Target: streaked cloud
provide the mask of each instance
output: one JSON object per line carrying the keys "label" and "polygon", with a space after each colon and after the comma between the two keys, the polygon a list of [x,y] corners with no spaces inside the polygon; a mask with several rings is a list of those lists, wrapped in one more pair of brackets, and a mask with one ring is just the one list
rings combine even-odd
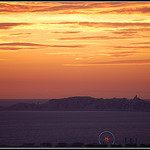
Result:
{"label": "streaked cloud", "polygon": [[49,45],[41,44],[31,43],[27,43],[15,42],[17,43],[14,42],[12,43],[0,43],[0,46],[47,46]]}
{"label": "streaked cloud", "polygon": [[39,5],[35,3],[35,5],[31,3],[21,2],[23,3],[12,3],[4,2],[0,2],[0,12],[2,13],[19,12],[17,13],[21,12],[19,13],[28,12],[32,12],[32,10],[39,10],[42,6]]}
{"label": "streaked cloud", "polygon": [[125,57],[133,55],[131,54],[127,54],[129,53],[125,54],[113,54],[109,55],[112,57]]}
{"label": "streaked cloud", "polygon": [[132,21],[145,21],[147,19],[135,19]]}
{"label": "streaked cloud", "polygon": [[14,50],[12,51],[16,50],[20,50],[22,48],[12,47],[0,47],[0,50],[3,50],[1,51],[6,50]]}
{"label": "streaked cloud", "polygon": [[9,51],[21,51],[19,50],[23,51],[26,50],[24,51],[31,50],[36,50],[39,48],[35,47],[24,47],[10,46],[6,47],[2,46],[0,46],[0,51],[2,52],[7,51],[11,52]]}
{"label": "streaked cloud", "polygon": [[52,32],[50,33],[54,33],[67,34],[72,34],[81,33],[81,31],[67,31],[63,32]]}
{"label": "streaked cloud", "polygon": [[112,31],[113,34],[117,34],[125,36],[132,36],[136,34],[138,32],[134,31],[128,31],[130,32],[124,31]]}
{"label": "streaked cloud", "polygon": [[53,55],[67,55],[78,54],[80,52],[56,52],[54,53],[46,53],[44,54]]}
{"label": "streaked cloud", "polygon": [[126,65],[130,64],[128,65],[133,64],[131,65],[138,64],[136,65],[141,64],[141,65],[146,64],[150,64],[150,59],[145,59],[141,60],[121,60],[113,61],[99,62],[93,62],[78,64],[80,63],[68,64],[64,64],[64,66],[83,66],[98,65],[119,65],[128,64]]}
{"label": "streaked cloud", "polygon": [[108,40],[117,39],[121,39],[134,38],[138,38],[136,37],[131,36],[133,37],[130,36],[126,36],[120,37],[121,36],[116,37],[106,36],[89,36],[85,37],[77,37],[63,38],[58,38],[58,40]]}
{"label": "streaked cloud", "polygon": [[150,49],[150,46],[115,46],[112,48],[117,49]]}
{"label": "streaked cloud", "polygon": [[[22,43],[16,42],[18,43],[0,43],[0,46],[23,46],[27,47],[25,46],[30,47],[28,46],[33,47],[33,46],[40,47],[53,47],[62,48],[60,47],[65,48],[81,48],[87,46],[85,45],[50,45],[44,44],[30,43]],[[4,49],[8,49],[8,47],[4,47]],[[3,49],[3,47],[0,48]],[[15,48],[14,50],[16,50]]]}
{"label": "streaked cloud", "polygon": [[124,8],[116,9],[108,11],[110,10],[102,11],[98,12],[103,14],[106,13],[114,13],[129,14],[139,13],[142,14],[149,14],[150,12],[150,7],[149,6],[146,6],[142,7],[138,7]]}
{"label": "streaked cloud", "polygon": [[12,33],[8,35],[16,36],[25,35],[29,35],[33,33]]}
{"label": "streaked cloud", "polygon": [[137,44],[146,45],[144,44],[148,45],[146,44],[150,45],[150,42],[141,42],[137,43],[130,43],[133,44]]}
{"label": "streaked cloud", "polygon": [[72,25],[82,26],[93,27],[97,28],[100,27],[106,27],[115,28],[130,27],[150,27],[150,23],[148,22],[59,22],[57,23],[42,23],[45,24],[55,24],[59,25],[57,24]]}
{"label": "streaked cloud", "polygon": [[[31,3],[25,2],[20,2],[16,3],[14,2],[10,3],[6,2],[1,2],[0,5],[0,12],[3,13],[20,13],[31,12],[46,13],[44,12],[50,13],[48,12],[55,13],[67,14],[72,13],[78,13],[82,14],[87,13],[91,13],[91,14],[96,12],[99,13],[117,13],[117,12],[124,13],[126,12],[127,13],[135,12],[146,13],[148,12],[148,8],[145,6],[149,5],[149,2],[143,2],[145,3],[139,2],[52,2],[54,3],[48,2],[33,2],[35,3],[29,2]],[[108,8],[110,8],[113,10],[109,11],[103,11]],[[133,9],[132,6],[137,7],[136,6],[141,8]],[[100,12],[99,11],[101,9],[103,10]],[[94,11],[90,11],[93,9],[94,9]],[[132,7],[130,9],[129,5],[130,6]],[[121,9],[116,9],[116,8],[120,8]]]}
{"label": "streaked cloud", "polygon": [[141,32],[145,34],[145,32],[148,33],[146,32],[150,32],[150,28],[145,27],[147,28],[145,28],[141,27],[139,28],[131,28],[123,29],[109,30],[104,30],[110,32],[111,32],[111,33],[125,36],[132,36],[136,34]]}
{"label": "streaked cloud", "polygon": [[133,55],[138,54],[150,54],[150,52],[140,51],[118,51],[120,52],[116,51],[118,52],[110,52],[106,53],[110,55],[108,56],[115,57],[124,57]]}
{"label": "streaked cloud", "polygon": [[82,48],[88,45],[47,45],[45,46],[50,47],[63,48]]}
{"label": "streaked cloud", "polygon": [[0,29],[12,29],[14,27],[19,26],[23,26],[32,25],[32,23],[0,23]]}
{"label": "streaked cloud", "polygon": [[82,57],[78,57],[74,59],[76,60],[86,60],[94,58],[95,57],[89,56],[86,56]]}

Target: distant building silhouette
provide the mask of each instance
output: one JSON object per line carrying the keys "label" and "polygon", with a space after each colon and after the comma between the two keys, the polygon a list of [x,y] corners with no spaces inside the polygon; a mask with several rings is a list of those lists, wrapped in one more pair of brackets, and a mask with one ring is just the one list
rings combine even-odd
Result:
{"label": "distant building silhouette", "polygon": [[140,100],[140,98],[136,95],[134,98],[134,100]]}
{"label": "distant building silhouette", "polygon": [[134,139],[132,138],[129,139],[129,143],[127,142],[127,138],[125,136],[125,147],[137,147],[137,138]]}

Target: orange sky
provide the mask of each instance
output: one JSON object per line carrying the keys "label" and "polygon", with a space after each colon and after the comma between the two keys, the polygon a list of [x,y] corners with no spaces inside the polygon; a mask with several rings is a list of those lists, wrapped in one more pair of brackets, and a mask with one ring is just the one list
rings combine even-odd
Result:
{"label": "orange sky", "polygon": [[150,12],[150,2],[144,2],[139,2],[0,2],[0,99],[17,98],[59,98],[71,96],[88,96],[109,98],[116,97],[124,97],[131,98],[137,94],[142,98],[150,98]]}

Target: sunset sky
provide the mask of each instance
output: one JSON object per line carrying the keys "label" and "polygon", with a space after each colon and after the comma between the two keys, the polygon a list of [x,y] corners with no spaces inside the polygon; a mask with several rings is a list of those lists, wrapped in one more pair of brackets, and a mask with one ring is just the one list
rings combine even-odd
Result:
{"label": "sunset sky", "polygon": [[144,99],[150,99],[150,2],[144,2],[139,2],[0,2],[0,99],[4,99],[51,98],[60,98],[72,96],[87,96],[108,98],[117,97],[122,97],[131,98],[138,94],[138,96]]}

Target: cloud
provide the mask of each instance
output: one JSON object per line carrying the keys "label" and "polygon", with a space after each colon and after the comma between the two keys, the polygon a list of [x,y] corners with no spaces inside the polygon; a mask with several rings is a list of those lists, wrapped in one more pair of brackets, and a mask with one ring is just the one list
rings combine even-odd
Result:
{"label": "cloud", "polygon": [[117,34],[125,36],[132,36],[136,34],[138,32],[134,31],[128,31],[130,32],[124,31],[112,31],[113,34]]}
{"label": "cloud", "polygon": [[118,51],[120,52],[116,51],[118,52],[110,52],[105,54],[109,54],[109,56],[114,57],[121,57],[130,56],[136,54],[143,54],[147,53],[145,54],[150,54],[150,52],[136,51]]}
{"label": "cloud", "polygon": [[58,40],[105,40],[116,39],[120,39],[133,38],[138,38],[136,37],[132,37],[128,36],[122,37],[117,37],[103,36],[90,36],[86,37],[80,37],[66,38],[58,38]]}
{"label": "cloud", "polygon": [[150,54],[150,52],[142,51],[115,51],[111,52],[102,52],[97,55],[105,55],[111,57],[125,57],[137,54]]}
{"label": "cloud", "polygon": [[150,46],[115,46],[112,48],[117,49],[150,49]]}
{"label": "cloud", "polygon": [[0,43],[0,46],[49,46],[47,45],[42,44],[30,43],[21,43],[15,42],[17,43]]}
{"label": "cloud", "polygon": [[127,64],[140,63],[140,64],[143,63],[150,63],[150,59],[146,59],[148,60],[126,60],[112,61],[105,62],[95,63],[92,64]]}
{"label": "cloud", "polygon": [[14,27],[19,26],[32,25],[34,23],[0,23],[0,29],[12,29]]}
{"label": "cloud", "polygon": [[112,54],[109,56],[114,57],[122,57],[131,56],[133,54]]}
{"label": "cloud", "polygon": [[72,34],[81,33],[81,31],[68,31],[64,32],[52,32],[50,33],[54,33],[67,34]]}
{"label": "cloud", "polygon": [[118,7],[122,7],[129,6],[138,5],[138,3],[132,2],[129,3],[125,2],[127,3],[121,2],[78,2],[80,3],[72,2],[70,3],[66,2],[62,3],[62,2],[60,3],[65,5],[63,5],[55,6],[50,9],[52,9],[56,11],[57,10],[69,10],[67,9],[75,10],[79,9],[80,10],[87,10],[95,8],[95,9],[98,8],[103,8]]}
{"label": "cloud", "polygon": [[36,50],[38,48],[36,47],[15,47],[17,46],[13,47],[15,46],[10,46],[6,47],[0,46],[0,50],[1,52],[6,51],[12,51],[25,50]]}
{"label": "cloud", "polygon": [[107,54],[123,54],[136,53],[150,53],[150,52],[146,52],[138,51],[120,51],[118,52],[110,52]]}
{"label": "cloud", "polygon": [[142,22],[59,22],[57,23],[41,23],[44,24],[58,24],[56,25],[60,24],[69,25],[86,26],[89,27],[93,27],[97,28],[102,27],[119,28],[126,27],[150,27],[150,23],[148,22],[140,23]]}
{"label": "cloud", "polygon": [[27,12],[32,12],[32,10],[38,10],[45,7],[47,6],[41,6],[36,3],[28,3],[28,4],[24,2],[19,3],[18,1],[16,5],[16,3],[0,2],[0,11],[1,13],[20,12],[20,13]]}
{"label": "cloud", "polygon": [[[119,12],[139,12],[143,13],[148,12],[148,9],[146,8],[142,8],[139,10],[133,10],[132,8],[128,8],[129,6],[136,7],[134,6],[147,5],[145,6],[149,5],[149,2],[127,2],[52,2],[29,2],[31,3],[25,2],[19,2],[15,3],[1,2],[0,5],[0,12],[3,13],[15,13],[36,12],[42,12],[47,13],[49,12],[69,14],[70,13],[81,13],[79,14],[86,13],[96,13],[94,12],[102,13],[106,13],[107,11],[103,11],[99,12],[100,9],[106,9],[111,8],[111,9],[118,8],[117,10],[115,9],[114,12],[116,11]],[[110,10],[112,11],[108,11],[110,13],[114,10]],[[94,11],[91,11],[92,10]]]}
{"label": "cloud", "polygon": [[149,14],[150,12],[150,7],[149,6],[145,6],[143,7],[137,7],[127,8],[123,8],[112,10],[108,11],[110,10],[102,11],[98,12],[101,13],[103,14],[106,13],[114,13],[129,14],[138,13],[145,14]]}
{"label": "cloud", "polygon": [[[52,2],[54,3],[49,2],[43,3],[44,2],[35,3],[37,2],[31,3],[27,3],[24,2],[20,3],[16,3],[18,4],[12,3],[0,3],[0,12],[3,13],[8,13],[12,12],[16,13],[34,12],[36,13],[37,12],[48,12],[65,13],[73,13],[71,12],[78,13],[73,11],[80,10],[88,10],[96,7],[96,5],[94,6],[90,5],[94,3],[89,2],[85,3],[86,2],[75,3],[71,3],[63,2],[65,3],[59,2]],[[103,6],[101,3],[101,7]],[[79,13],[81,13],[80,11]]]}
{"label": "cloud", "polygon": [[16,36],[25,35],[29,35],[33,33],[12,33],[8,35]]}
{"label": "cloud", "polygon": [[141,44],[145,45],[146,44],[147,45],[148,44],[149,46],[150,42],[140,42],[138,43],[131,43],[134,44]]}
{"label": "cloud", "polygon": [[81,5],[75,5],[77,4],[72,5],[74,4],[68,5],[62,5],[50,7],[50,6],[46,8],[37,10],[32,10],[32,12],[36,12],[51,11],[58,11],[62,10],[60,11],[64,10],[68,10],[66,11],[71,10],[83,9],[87,9],[92,8],[88,5],[84,5],[84,3],[81,3]]}
{"label": "cloud", "polygon": [[132,21],[145,21],[147,19],[135,19]]}
{"label": "cloud", "polygon": [[145,4],[146,5],[150,4],[148,1],[147,3],[145,2],[146,3],[140,2],[95,2],[92,4],[90,5],[95,7],[99,8],[97,7],[102,8],[102,7],[105,8],[110,8],[111,7],[112,8],[123,7],[123,8],[131,6],[139,6]]}
{"label": "cloud", "polygon": [[50,45],[44,44],[30,43],[20,43],[16,42],[18,43],[0,43],[0,46],[34,46],[38,47],[36,46],[49,47],[59,47],[62,48],[60,47],[73,48],[81,48],[87,46],[85,45]]}
{"label": "cloud", "polygon": [[80,63],[76,64],[78,63],[74,64],[64,64],[64,66],[83,66],[98,65],[117,65],[130,64],[134,64],[132,65],[137,64],[142,64],[140,65],[145,64],[150,64],[150,59],[145,59],[143,60],[123,60],[113,61],[99,62],[94,62],[86,63],[78,64]]}
{"label": "cloud", "polygon": [[119,34],[125,36],[132,36],[140,32],[143,32],[141,33],[145,34],[145,32],[150,32],[150,28],[143,28],[139,27],[141,28],[133,28],[123,29],[109,30],[105,30],[103,31],[108,31],[114,34]]}
{"label": "cloud", "polygon": [[66,47],[71,48],[81,48],[87,46],[85,45],[50,45],[47,47],[65,47],[68,48]]}
{"label": "cloud", "polygon": [[49,45],[46,47],[59,47],[62,48],[60,47],[64,48],[62,47],[71,48],[81,48],[87,46],[85,45]]}
{"label": "cloud", "polygon": [[77,60],[85,60],[95,58],[91,56],[86,56],[88,57],[84,56],[86,57],[78,57],[74,59]]}
{"label": "cloud", "polygon": [[44,54],[53,55],[70,55],[80,53],[78,52],[56,52],[54,53],[46,53]]}
{"label": "cloud", "polygon": [[6,50],[20,50],[22,48],[12,47],[0,47],[0,51],[3,50],[1,51]]}

